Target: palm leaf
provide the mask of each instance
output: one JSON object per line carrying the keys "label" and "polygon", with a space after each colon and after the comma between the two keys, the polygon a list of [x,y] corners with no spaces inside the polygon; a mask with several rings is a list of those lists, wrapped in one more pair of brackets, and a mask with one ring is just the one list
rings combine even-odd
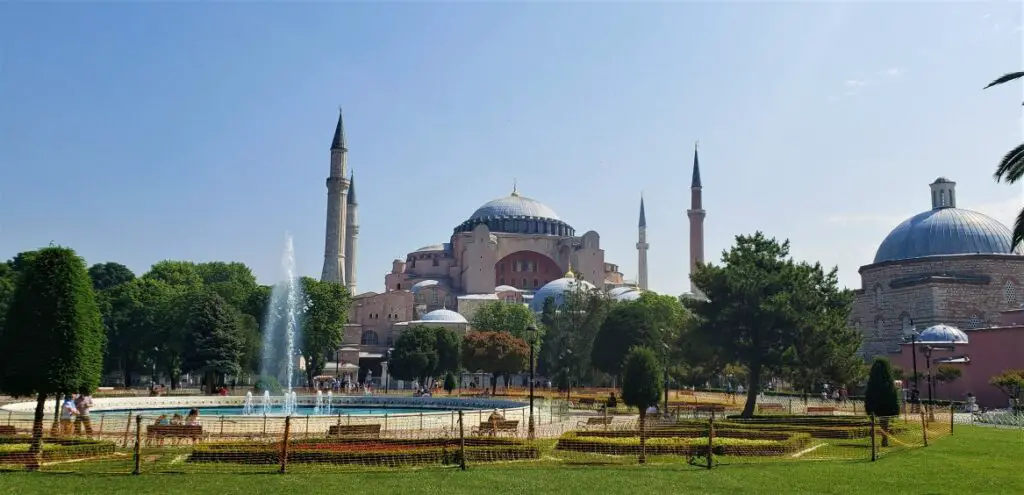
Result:
{"label": "palm leaf", "polygon": [[1014,226],[1013,234],[1012,236],[1011,251],[1018,246],[1024,241],[1024,209],[1022,209],[1020,213],[1017,217]]}
{"label": "palm leaf", "polygon": [[1024,177],[1024,142],[1011,150],[1003,157],[994,175],[997,182],[1004,181],[1012,184]]}
{"label": "palm leaf", "polygon": [[1013,73],[1008,73],[996,79],[982,89],[987,89],[993,86],[999,85],[1008,82],[1024,77],[1024,72],[1011,72]]}

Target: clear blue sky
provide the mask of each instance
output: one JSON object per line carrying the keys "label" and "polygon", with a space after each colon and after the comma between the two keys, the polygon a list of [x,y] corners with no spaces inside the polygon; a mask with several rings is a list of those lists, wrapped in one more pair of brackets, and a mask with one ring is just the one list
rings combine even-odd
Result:
{"label": "clear blue sky", "polygon": [[994,77],[1022,67],[1021,7],[1016,3],[708,3],[666,4],[89,4],[0,4],[0,258],[54,242],[76,248],[89,262],[120,261],[140,273],[160,259],[235,260],[250,264],[264,283],[277,279],[285,230],[294,234],[301,273],[319,277],[322,262],[329,145],[338,106],[343,106],[361,213],[360,290],[380,290],[391,260],[423,245],[448,241],[452,229],[482,203],[510,192],[515,178],[523,194],[545,201],[579,231],[598,230],[607,257],[633,279],[639,194],[646,195],[652,289],[675,294],[688,289],[687,203],[693,141],[700,138],[708,257],[716,260],[737,234],[759,230],[792,240],[794,256],[839,266],[843,284],[859,287],[858,267],[869,262],[883,235],[903,218],[930,206],[927,184],[940,174],[958,181],[958,203],[1010,223],[1021,201],[1019,188],[993,183],[994,164],[1021,139],[1020,86],[980,91]]}

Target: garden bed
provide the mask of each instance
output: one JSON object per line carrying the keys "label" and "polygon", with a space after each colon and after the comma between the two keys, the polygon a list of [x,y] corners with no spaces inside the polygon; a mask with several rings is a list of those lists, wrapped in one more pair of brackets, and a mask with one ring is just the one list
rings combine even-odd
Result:
{"label": "garden bed", "polygon": [[[423,464],[454,464],[459,462],[459,439],[373,439],[303,439],[289,443],[288,463],[377,465],[384,466]],[[272,443],[216,443],[197,446],[189,457],[188,462],[217,462],[251,464],[279,464],[282,450],[281,443]],[[484,438],[466,438],[466,460],[477,462],[539,459],[539,450],[512,439]]]}
{"label": "garden bed", "polygon": [[[716,437],[713,442],[713,454],[718,455],[755,456],[777,456],[795,452],[807,445],[810,440],[809,434],[795,433],[782,440],[754,439]],[[557,450],[573,451],[613,455],[639,455],[641,451],[639,436],[621,437],[591,436],[591,432],[568,432],[561,437],[556,446]],[[647,438],[646,443],[646,454],[651,455],[698,455],[707,453],[708,437],[665,437]]]}
{"label": "garden bed", "polygon": [[[44,438],[42,446],[42,461],[81,459],[110,454],[116,450],[113,442],[73,438]],[[23,464],[35,462],[35,456],[30,451],[32,438],[28,436],[0,437],[0,464]]]}

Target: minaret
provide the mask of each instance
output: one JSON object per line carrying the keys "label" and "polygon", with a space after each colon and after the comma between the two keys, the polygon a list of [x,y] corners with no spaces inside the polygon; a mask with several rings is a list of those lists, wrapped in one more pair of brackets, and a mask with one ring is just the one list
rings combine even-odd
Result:
{"label": "minaret", "polygon": [[331,147],[330,174],[326,181],[328,192],[328,198],[326,222],[325,257],[321,280],[345,284],[345,251],[347,208],[347,194],[350,183],[347,177],[347,151],[342,114],[339,108],[339,115]]}
{"label": "minaret", "polygon": [[648,274],[647,253],[649,245],[646,241],[646,222],[643,196],[641,196],[638,230],[638,242],[636,245],[638,252],[638,285],[641,290],[648,290]]}
{"label": "minaret", "polygon": [[354,185],[354,174],[350,176],[350,182],[347,199],[347,211],[345,236],[345,271],[347,286],[351,295],[356,295],[356,283],[357,243],[359,231],[358,218],[357,212],[358,208]]}
{"label": "minaret", "polygon": [[[699,143],[695,143],[691,187],[691,208],[687,210],[690,224],[690,275],[696,272],[697,264],[704,262],[704,233],[703,224],[706,214],[702,206],[702,188],[699,167],[698,151]],[[699,290],[694,285],[691,278],[690,287],[690,292],[695,295],[699,294]]]}

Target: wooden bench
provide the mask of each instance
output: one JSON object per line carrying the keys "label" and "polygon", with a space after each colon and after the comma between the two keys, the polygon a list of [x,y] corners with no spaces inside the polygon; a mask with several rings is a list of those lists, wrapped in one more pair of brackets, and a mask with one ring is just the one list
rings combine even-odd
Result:
{"label": "wooden bench", "polygon": [[15,426],[11,425],[0,425],[0,436],[14,436],[17,434]]}
{"label": "wooden bench", "polygon": [[195,442],[202,438],[203,433],[201,425],[148,425],[146,429],[146,435],[147,443],[151,443],[154,441],[162,442],[164,439],[171,438],[176,440],[181,439],[190,439]]}
{"label": "wooden bench", "polygon": [[836,407],[826,406],[808,406],[806,409],[807,414],[834,414],[836,410]]}
{"label": "wooden bench", "polygon": [[592,417],[588,418],[586,422],[580,421],[577,425],[578,427],[595,426],[606,426],[611,424],[613,417],[609,416],[605,416],[601,417]]}
{"label": "wooden bench", "polygon": [[772,403],[767,403],[763,404],[758,404],[758,412],[781,412],[785,410],[784,406],[782,404]]}
{"label": "wooden bench", "polygon": [[358,425],[331,425],[328,430],[327,436],[348,437],[369,437],[380,438],[381,424],[360,424]]}
{"label": "wooden bench", "polygon": [[478,428],[474,429],[471,434],[479,436],[484,435],[494,436],[500,433],[511,433],[514,435],[518,433],[519,420],[497,420],[493,421],[489,421],[481,422]]}

